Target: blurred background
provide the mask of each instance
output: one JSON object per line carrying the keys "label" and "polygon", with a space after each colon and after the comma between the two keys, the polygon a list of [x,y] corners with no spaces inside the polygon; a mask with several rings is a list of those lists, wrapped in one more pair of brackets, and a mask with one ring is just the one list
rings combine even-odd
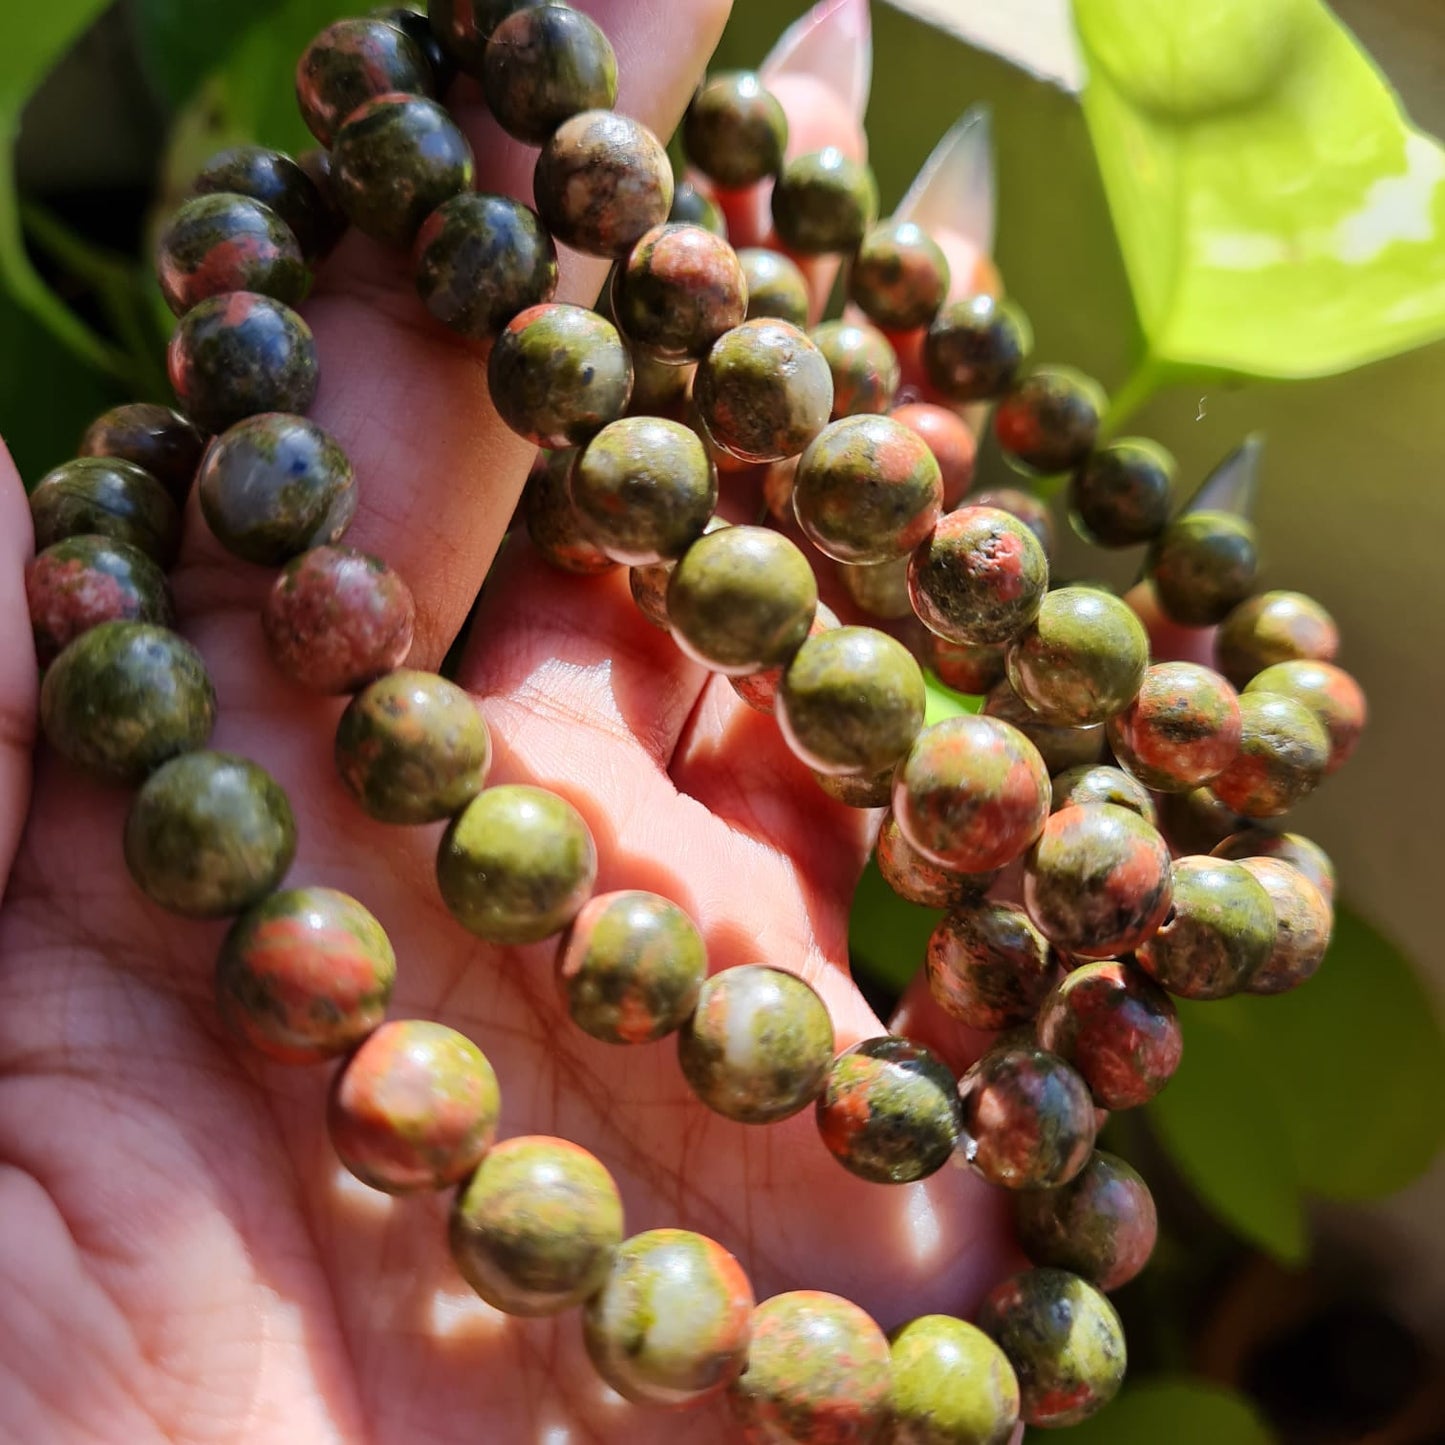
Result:
{"label": "blurred background", "polygon": [[[1333,855],[1344,883],[1336,941],[1319,976],[1299,994],[1185,1008],[1186,1063],[1158,1102],[1112,1121],[1103,1142],[1142,1167],[1161,1202],[1163,1233],[1154,1266],[1118,1296],[1133,1356],[1126,1399],[1073,1434],[1079,1441],[1340,1442],[1410,1445],[1445,1442],[1445,1052],[1440,1023],[1445,954],[1438,918],[1445,780],[1437,753],[1445,711],[1445,485],[1445,150],[1445,7],[1433,0],[1266,0],[874,0],[874,80],[867,123],[886,214],[944,131],[973,104],[990,108],[996,146],[999,268],[1035,326],[1038,357],[1089,370],[1115,395],[1114,430],[1156,437],[1177,454],[1187,489],[1253,430],[1267,436],[1258,514],[1269,585],[1300,589],[1325,601],[1343,629],[1342,661],[1367,687],[1373,719],[1355,760],[1290,821]],[[146,262],[154,219],[212,150],[244,139],[301,149],[290,78],[295,57],[322,24],[365,6],[329,0],[12,0],[0,16],[0,429],[29,485],[70,454],[90,417],[119,399],[168,399],[162,354],[171,323]],[[855,907],[854,960],[876,997],[896,995],[918,964],[933,918],[899,903],[868,877]],[[754,67],[804,5],[795,0],[738,0],[714,67]],[[1059,569],[1127,583],[1141,560],[1065,543]],[[1017,483],[985,445],[976,486]],[[1223,262],[1207,242],[1224,234],[1251,259]]]}

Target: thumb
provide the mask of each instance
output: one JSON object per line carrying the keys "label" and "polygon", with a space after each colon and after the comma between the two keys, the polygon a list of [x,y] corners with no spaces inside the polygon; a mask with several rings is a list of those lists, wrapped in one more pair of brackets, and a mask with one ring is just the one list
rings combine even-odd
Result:
{"label": "thumb", "polygon": [[0,440],[0,898],[9,877],[28,808],[36,727],[37,672],[25,586],[25,567],[32,551],[32,526],[26,493],[8,450]]}

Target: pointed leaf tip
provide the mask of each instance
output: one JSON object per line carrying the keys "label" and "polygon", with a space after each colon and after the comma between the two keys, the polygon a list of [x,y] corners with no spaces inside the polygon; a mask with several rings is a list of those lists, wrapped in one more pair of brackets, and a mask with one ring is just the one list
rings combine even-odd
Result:
{"label": "pointed leaf tip", "polygon": [[926,229],[947,228],[971,241],[982,255],[991,255],[995,236],[996,198],[995,165],[991,110],[983,104],[971,107],[942,137],[918,173],[895,213],[895,219],[914,221]]}
{"label": "pointed leaf tip", "polygon": [[822,0],[786,29],[759,69],[765,82],[772,82],[781,76],[810,75],[828,86],[844,101],[852,114],[861,119],[866,111],[871,85],[872,63],[872,30],[868,0]]}
{"label": "pointed leaf tip", "polygon": [[1253,432],[1248,435],[1208,476],[1183,509],[1183,514],[1204,511],[1224,511],[1248,519],[1252,517],[1258,494],[1260,469],[1265,447],[1265,435],[1261,432]]}

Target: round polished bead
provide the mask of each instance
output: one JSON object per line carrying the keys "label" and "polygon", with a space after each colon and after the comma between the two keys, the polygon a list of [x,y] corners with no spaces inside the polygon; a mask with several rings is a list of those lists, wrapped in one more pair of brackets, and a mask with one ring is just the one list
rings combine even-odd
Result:
{"label": "round polished bead", "polygon": [[1298,833],[1277,833],[1256,824],[1233,833],[1213,845],[1211,850],[1215,856],[1240,861],[1253,857],[1276,858],[1295,867],[1317,887],[1326,903],[1332,903],[1336,885],[1336,873],[1332,860],[1318,844]]}
{"label": "round polished bead", "polygon": [[612,560],[627,565],[646,565],[678,558],[703,534],[718,499],[717,473],[702,443],[692,429],[672,420],[644,416],[623,418],[604,427],[581,451],[571,469],[567,487],[586,536]]}
{"label": "round polished bead", "polygon": [[1260,691],[1248,691],[1240,696],[1241,737],[1238,751],[1229,766],[1209,784],[1219,801],[1238,814],[1251,818],[1273,817],[1286,812],[1324,780],[1332,753],[1328,731],[1313,711],[1294,698]]}
{"label": "round polished bead", "polygon": [[852,602],[863,612],[872,617],[888,621],[899,621],[910,616],[913,611],[909,588],[910,557],[881,563],[858,565],[838,563],[835,574]]}
{"label": "round polished bead", "polygon": [[493,340],[518,313],[551,300],[557,289],[558,269],[555,247],[533,210],[507,197],[466,192],[443,202],[421,225],[415,241],[414,265],[416,289],[428,311],[448,328],[474,340]]}
{"label": "round polished bead", "polygon": [[923,358],[928,378],[935,389],[954,402],[986,401],[1000,397],[1010,388],[1033,346],[1032,330],[1025,315],[1010,302],[981,293],[945,304],[932,321],[924,343]]}
{"label": "round polished bead", "polygon": [[959,1083],[971,1165],[991,1183],[1010,1189],[1036,1189],[1062,1185],[1080,1173],[1092,1151],[1096,1129],[1095,1109],[1086,1084],[1074,1069],[1058,1057],[1030,1044],[995,1047],[984,1054]]}
{"label": "round polished bead", "polygon": [[1313,976],[1325,956],[1333,926],[1333,911],[1320,889],[1298,868],[1278,858],[1250,857],[1240,863],[1269,894],[1276,918],[1276,934],[1270,956],[1250,979],[1245,989],[1253,994],[1275,994],[1289,991]]}
{"label": "round polished bead", "polygon": [[727,241],[698,226],[667,224],[645,233],[615,272],[610,296],[617,325],[633,345],[654,360],[675,365],[702,359],[720,337],[746,319],[747,291],[743,268]]}
{"label": "round polished bead", "polygon": [[695,367],[689,363],[677,365],[657,361],[629,342],[628,346],[634,374],[633,392],[627,411],[630,416],[646,415],[673,418],[688,411],[691,400],[691,388]]}
{"label": "round polished bead", "polygon": [[514,431],[538,446],[560,449],[583,444],[606,425],[624,415],[632,390],[632,370],[628,352],[614,326],[586,308],[553,303],[532,307],[516,315],[503,330],[491,352],[488,367],[489,392],[501,418]]}
{"label": "round polished bead", "polygon": [[1039,367],[1014,385],[997,405],[993,417],[993,432],[1005,457],[1029,473],[1054,474],[1069,471],[1082,463],[1092,451],[1108,401],[1098,383],[1069,367]]}
{"label": "round polished bead", "polygon": [[[649,623],[663,630],[669,630],[667,607],[667,589],[677,562],[668,561],[629,569],[629,586],[633,599],[639,610]],[[715,515],[706,525],[705,535],[731,525]],[[774,679],[780,680],[780,667],[769,670]]]}
{"label": "round polished bead", "polygon": [[1184,793],[1210,782],[1232,762],[1238,752],[1242,730],[1238,698],[1232,686],[1211,669],[1187,662],[1167,662],[1149,667],[1134,701],[1108,723],[1107,736],[1119,764],[1151,790]]}
{"label": "round polished bead", "polygon": [[396,976],[395,954],[377,919],[355,899],[334,889],[313,886],[275,892],[242,914],[226,935],[217,960],[216,989],[221,1016],[234,1033],[270,1059],[287,1064],[317,1063],[347,1053],[382,1024]]}
{"label": "round polished bead", "polygon": [[1047,816],[1050,791],[1048,774],[1037,751],[1018,730],[989,717],[964,716],[949,718],[924,729],[899,768],[893,790],[893,811],[906,840],[931,860],[965,872],[980,872],[1004,866],[1022,853],[1038,836]]}
{"label": "round polished bead", "polygon": [[476,79],[481,79],[486,45],[492,33],[508,16],[537,0],[428,0],[427,10],[431,28],[447,55],[466,73]]}
{"label": "round polished bead", "polygon": [[967,423],[955,412],[945,407],[925,402],[910,402],[892,409],[888,415],[920,436],[933,454],[939,466],[943,485],[943,505],[946,511],[956,508],[973,483],[977,447],[976,438]]}
{"label": "round polished bead", "polygon": [[595,256],[622,258],[646,233],[667,220],[674,194],[673,174],[664,148],[652,132],[635,120],[607,110],[589,110],[565,120],[543,146],[534,171],[534,197],[537,208],[553,237],[571,249]]}
{"label": "round polished bead", "polygon": [[1142,438],[1123,438],[1093,452],[1071,476],[1068,494],[1069,513],[1076,530],[1086,540],[1103,547],[1120,548],[1154,541],[1168,523],[1176,466],[1173,456],[1155,442]]}
{"label": "round polished bead", "polygon": [[37,661],[45,668],[79,635],[106,621],[133,621],[169,627],[174,615],[165,575],[147,555],[131,545],[102,535],[86,534],[66,538],[42,550],[25,567],[25,590]]}
{"label": "round polished bead", "polygon": [[382,823],[425,824],[453,816],[481,791],[491,759],[490,737],[474,698],[455,684],[432,673],[403,669],[389,673],[366,687],[351,700],[337,725],[334,760],[344,786],[366,813]]}
{"label": "round polished bead", "polygon": [[910,221],[888,221],[869,230],[849,265],[848,297],[878,326],[895,333],[929,325],[947,298],[951,271],[944,253],[923,228]]}
{"label": "round polished bead", "polygon": [[694,923],[680,907],[654,893],[636,890],[597,895],[584,905],[557,949],[558,984],[573,1022],[594,1038],[617,1044],[649,1043],[674,1031],[693,1013],[707,970],[707,950]]}
{"label": "round polished bead", "polygon": [[289,228],[308,263],[313,263],[330,251],[338,237],[329,205],[310,175],[292,158],[279,151],[256,145],[242,145],[222,150],[205,163],[192,182],[191,189],[196,196],[223,193],[246,196],[268,208]]}
{"label": "round polished bead", "polygon": [[[786,670],[784,665],[741,676],[730,677],[729,681],[735,693],[752,709],[773,716],[777,708],[778,693]],[[827,631],[837,629],[841,624],[831,609],[819,602],[808,635],[809,640]],[[820,770],[814,769],[815,776],[824,776]],[[855,776],[850,773],[837,776]]]}
{"label": "round polished bead", "polygon": [[522,1136],[496,1143],[456,1195],[449,1221],[449,1246],[460,1273],[486,1303],[509,1314],[530,1317],[552,1315],[581,1304],[603,1285],[623,1235],[623,1206],[611,1173],[589,1152],[561,1138]]}
{"label": "round polished bead", "polygon": [[570,496],[569,475],[577,454],[576,448],[540,453],[523,492],[522,507],[526,529],[531,542],[548,562],[561,570],[584,576],[597,575],[612,570],[618,565],[589,538]]}
{"label": "round polished bead", "polygon": [[746,1365],[754,1297],[746,1275],[734,1257],[708,1237],[677,1229],[656,1229],[627,1238],[617,1250],[605,1281],[583,1308],[583,1335],[588,1354],[602,1379],[624,1398],[643,1404],[673,1406],[692,1405],[726,1388]]}
{"label": "round polished bead", "polygon": [[890,409],[901,378],[900,362],[892,344],[882,332],[869,325],[836,320],[822,323],[811,330],[810,335],[829,366],[833,383],[832,418],[885,413]]}
{"label": "round polished bead", "polygon": [[1052,780],[1052,797],[1051,812],[1058,812],[1069,806],[1104,803],[1125,808],[1136,813],[1148,823],[1157,826],[1156,808],[1151,794],[1143,784],[1120,769],[1100,764],[1085,764],[1068,769],[1055,775]]}
{"label": "round polished bead", "polygon": [[1072,727],[1048,724],[1018,696],[1005,678],[989,691],[984,700],[983,713],[1012,725],[1025,735],[1040,753],[1050,773],[1056,774],[1070,768],[1097,762],[1103,754],[1105,743],[1105,726]]}
{"label": "round polished bead", "polygon": [[1132,951],[1153,935],[1171,906],[1170,850],[1159,832],[1136,813],[1107,803],[1068,807],[1051,815],[1025,862],[1024,897],[1029,914],[1045,936],[1063,953],[1097,960]]}
{"label": "round polished bead", "polygon": [[314,400],[319,375],[314,339],[308,326],[297,313],[277,300],[245,291],[205,299],[182,317],[168,348],[168,376],[184,410],[202,430],[219,433],[245,418],[267,412],[304,413]]}
{"label": "round polished bead", "polygon": [[441,839],[437,859],[437,876],[443,901],[456,920],[471,933],[497,944],[534,943],[553,935],[573,921],[591,894],[597,875],[597,853],[591,833],[577,809],[556,793],[528,785],[508,785],[485,790],[455,816]]}
{"label": "round polished bead", "polygon": [[337,542],[356,514],[357,490],[352,464],[334,438],[306,418],[280,413],[265,413],[237,422],[210,445],[195,483],[202,511],[214,536],[228,552],[247,561],[270,566],[281,565],[311,548]]}
{"label": "round polished bead", "polygon": [[328,1124],[332,1143],[343,1165],[366,1185],[395,1195],[443,1188],[468,1176],[494,1142],[500,1110],[500,1095],[495,1073],[480,1049],[467,1037],[439,1023],[419,1019],[385,1022],[363,1042],[334,1079],[328,1106]]}
{"label": "round polished bead", "polygon": [[172,564],[179,546],[180,520],[176,505],[156,479],[129,461],[105,457],[80,457],[61,464],[45,475],[30,493],[29,503],[36,550],[43,550],[63,540],[88,535],[102,536],[137,549],[162,569]]}
{"label": "round polished bead", "polygon": [[778,236],[793,254],[851,253],[855,251],[874,222],[878,211],[878,188],[871,169],[847,156],[839,148],[830,146],[822,150],[801,155],[786,162],[772,191],[772,216]]}
{"label": "round polished bead", "polygon": [[562,123],[579,112],[610,109],[617,97],[617,66],[614,51],[603,31],[587,16],[565,4],[533,4],[515,11],[494,28],[485,48],[481,78],[488,107],[503,131],[526,144],[542,145]]}
{"label": "round polished bead", "polygon": [[1221,623],[1254,589],[1259,567],[1255,531],[1247,520],[1229,512],[1203,510],[1184,514],[1169,524],[1152,545],[1148,558],[1148,575],[1161,610],[1168,619],[1181,625],[1202,627]]}
{"label": "round polished bead", "polygon": [[740,965],[716,973],[703,985],[694,1015],[683,1026],[678,1037],[679,1060],[686,1079],[701,1101],[719,1114],[741,1123],[766,1124],[791,1116],[810,1104],[823,1088],[834,1053],[834,1035],[826,1006],[808,984],[792,973],[762,965]]}
{"label": "round polished bead", "polygon": [[1334,773],[1349,759],[1358,743],[1367,718],[1367,705],[1363,691],[1351,675],[1332,663],[1307,659],[1295,659],[1272,665],[1256,675],[1245,688],[1245,695],[1267,693],[1291,698],[1307,707],[1325,728],[1331,746],[1325,774]]}
{"label": "round polished bead", "polygon": [[736,253],[745,278],[746,319],[771,318],[782,320],[799,329],[807,326],[810,301],[806,280],[796,263],[780,252],[764,248],[745,248]]}
{"label": "round polished bead", "polygon": [[1086,1081],[1097,1105],[1110,1111],[1135,1107],[1151,1100],[1176,1072],[1182,1056],[1183,1038],[1176,1011],[1167,994],[1137,969],[1121,962],[1107,961],[1085,965],[1070,972],[1043,1002],[1038,1018],[1037,1033],[1040,1045],[1068,1061]]}
{"label": "round polished bead", "polygon": [[371,18],[384,20],[402,30],[427,58],[432,81],[428,93],[439,99],[443,97],[456,75],[457,67],[440,43],[425,12],[425,5],[419,0],[420,8],[414,8],[412,4],[384,5],[373,8],[369,13]]}
{"label": "round polished bead", "polygon": [[955,643],[925,630],[921,650],[922,660],[945,686],[966,695],[983,696],[1005,677],[1005,643]]}
{"label": "round polished bead", "polygon": [[926,956],[927,979],[933,998],[948,1015],[977,1030],[998,1030],[1032,1019],[1056,976],[1057,963],[1047,941],[1020,907],[980,899],[954,910],[938,923],[929,939]]}
{"label": "round polished bead", "polygon": [[303,121],[322,146],[333,147],[345,121],[366,102],[386,93],[426,94],[433,77],[428,60],[412,39],[397,27],[375,18],[340,19],[321,31],[302,54],[296,69],[296,94]]}
{"label": "round polished bead", "polygon": [[1180,794],[1158,794],[1155,799],[1159,818],[1159,826],[1176,856],[1209,852],[1243,827],[1246,820],[1224,804],[1207,787]]}
{"label": "round polished bead", "polygon": [[1332,662],[1339,649],[1339,633],[1335,621],[1320,604],[1304,594],[1287,591],[1270,591],[1253,596],[1238,604],[1223,621],[1215,640],[1215,656],[1219,670],[1241,689],[1255,676],[1275,664],[1297,660]]}
{"label": "round polished bead", "polygon": [[996,1287],[985,1299],[978,1316],[979,1326],[999,1344],[1017,1374],[1021,1395],[1020,1417],[1027,1425],[1045,1428],[1074,1424],[1098,1411],[1115,1396],[1124,1377],[1127,1357],[1123,1328],[1112,1305],[1094,1286],[1074,1275],[1058,1269],[1033,1269],[1013,1277]]}
{"label": "round polished bead", "polygon": [[957,1145],[963,1119],[954,1076],[942,1060],[924,1047],[906,1039],[889,1036],[862,1041],[834,1059],[816,1106],[817,1125],[824,1144],[847,1170],[875,1183],[910,1183],[933,1174],[947,1163]]}
{"label": "round polished bead", "polygon": [[782,167],[788,135],[788,121],[782,106],[753,71],[728,72],[708,77],[693,98],[683,122],[682,139],[689,162],[723,190],[747,188],[777,174]]}
{"label": "round polished bead", "polygon": [[287,794],[271,775],[253,761],[228,753],[196,750],[172,759],[149,776],[132,801],[124,829],[124,855],[132,879],[152,901],[175,913],[197,918],[214,918],[243,911],[275,889],[293,861],[297,830]]}
{"label": "round polished bead", "polygon": [[1048,562],[1043,548],[1027,525],[1002,510],[990,507],[966,506],[943,516],[932,536],[920,543],[911,560],[908,579],[914,611],[927,628],[952,642],[1003,643],[1019,633],[1038,615],[1048,584]]}
{"label": "round polished bead", "polygon": [[[907,901],[928,908],[956,908],[978,903],[998,876],[995,870],[970,873],[950,869],[927,858],[908,842],[890,810],[885,816],[877,838],[876,859],[880,874],[891,889]],[[890,800],[893,769],[887,772],[888,786],[883,802]]]}
{"label": "round polished bead", "polygon": [[290,305],[298,304],[308,290],[309,278],[299,244],[283,221],[266,206],[246,196],[220,193],[195,197],[183,203],[162,229],[157,244],[157,274],[162,294],[170,309],[178,316],[208,297],[238,290],[268,295]]}
{"label": "round polished bead", "polygon": [[39,703],[40,720],[46,740],[64,759],[106,782],[137,783],[170,758],[205,745],[215,724],[216,694],[200,654],[179,636],[161,627],[140,622],[108,621],[93,627],[74,641],[49,667],[42,682]]}
{"label": "round polished bead", "polygon": [[317,222],[314,245],[309,248],[303,242],[308,258],[315,262],[329,255],[349,230],[350,221],[336,199],[331,151],[318,146],[301,152],[296,158],[296,164],[312,184],[321,203],[321,212]]}
{"label": "round polished bead", "polygon": [[91,423],[81,438],[77,453],[82,457],[107,457],[131,462],[160,482],[179,506],[184,503],[205,447],[205,440],[190,420],[173,409],[151,403],[126,403],[108,410]]}
{"label": "round polished bead", "polygon": [[726,219],[716,202],[707,191],[687,180],[675,183],[673,201],[667,217],[668,222],[698,226],[725,240],[729,238]]}
{"label": "round polished bead", "polygon": [[974,493],[969,499],[969,506],[992,507],[1007,513],[1026,525],[1039,542],[1047,558],[1052,559],[1055,547],[1055,531],[1052,513],[1047,502],[1034,492],[1015,487],[992,487]]}
{"label": "round polished bead", "polygon": [[890,1352],[891,1374],[886,1441],[891,1445],[1007,1445],[1013,1436],[1019,1413],[1019,1386],[1012,1367],[1000,1348],[976,1326],[950,1316],[928,1315],[911,1320],[892,1335]]}
{"label": "round polished bead", "polygon": [[873,776],[832,775],[814,771],[813,776],[820,789],[834,801],[851,808],[870,810],[885,807],[890,801],[894,769],[890,767]]}

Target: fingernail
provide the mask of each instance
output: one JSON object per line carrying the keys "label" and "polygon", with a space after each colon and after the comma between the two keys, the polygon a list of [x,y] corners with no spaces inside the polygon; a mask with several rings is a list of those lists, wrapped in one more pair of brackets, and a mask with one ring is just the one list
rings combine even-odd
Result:
{"label": "fingernail", "polygon": [[914,221],[926,230],[948,229],[971,241],[984,257],[992,254],[995,232],[995,163],[990,110],[984,106],[973,106],[946,132],[918,173],[895,212],[894,219]]}
{"label": "fingernail", "polygon": [[784,76],[810,75],[823,83],[843,100],[852,114],[861,120],[866,110],[871,82],[872,62],[872,32],[868,0],[823,0],[785,30],[759,70],[766,84]]}
{"label": "fingernail", "polygon": [[1212,471],[1181,511],[1181,515],[1207,510],[1229,512],[1246,519],[1251,519],[1258,494],[1259,472],[1265,441],[1264,434],[1256,432],[1251,434]]}

